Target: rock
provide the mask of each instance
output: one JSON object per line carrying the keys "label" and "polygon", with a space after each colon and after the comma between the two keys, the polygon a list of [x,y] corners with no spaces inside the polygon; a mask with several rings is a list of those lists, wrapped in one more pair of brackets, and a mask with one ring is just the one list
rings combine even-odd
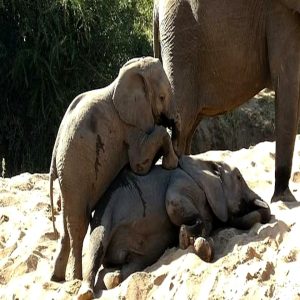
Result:
{"label": "rock", "polygon": [[[198,126],[194,134],[192,142],[192,152],[193,154],[206,152],[212,150],[229,150],[234,151],[243,148],[247,148],[263,141],[275,141],[275,95],[273,91],[265,89],[249,101],[232,111],[219,116],[203,119]],[[298,128],[298,133],[300,133],[300,124]]]}
{"label": "rock", "polygon": [[295,172],[292,176],[292,181],[296,183],[300,183],[300,171]]}

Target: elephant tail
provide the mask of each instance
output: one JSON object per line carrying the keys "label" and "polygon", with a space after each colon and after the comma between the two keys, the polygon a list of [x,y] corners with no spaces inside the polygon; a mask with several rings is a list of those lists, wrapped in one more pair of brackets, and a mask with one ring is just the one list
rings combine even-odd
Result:
{"label": "elephant tail", "polygon": [[159,1],[155,1],[153,11],[153,50],[154,56],[155,58],[159,58],[161,60],[160,46],[159,35]]}
{"label": "elephant tail", "polygon": [[55,165],[54,160],[55,159],[52,159],[51,166],[49,174],[49,193],[50,199],[51,213],[53,229],[54,234],[57,235],[58,233],[58,232],[55,226],[54,212],[53,197],[53,181],[58,177],[57,174]]}

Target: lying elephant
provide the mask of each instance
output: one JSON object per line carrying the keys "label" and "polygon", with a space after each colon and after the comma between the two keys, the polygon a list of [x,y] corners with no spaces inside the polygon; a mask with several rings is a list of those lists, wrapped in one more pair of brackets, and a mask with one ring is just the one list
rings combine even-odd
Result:
{"label": "lying elephant", "polygon": [[175,134],[180,132],[180,123],[173,98],[170,84],[159,60],[149,57],[129,61],[122,67],[116,80],[110,85],[104,88],[87,92],[76,97],[70,105],[61,123],[53,150],[50,172],[50,200],[53,208],[53,180],[59,179],[63,220],[63,231],[55,262],[54,271],[51,279],[57,281],[65,280],[65,272],[70,253],[70,272],[71,278],[82,279],[82,245],[88,226],[91,212],[100,198],[123,167],[129,163],[133,171],[140,174],[146,174],[150,169],[159,150],[163,152],[163,167],[168,169],[177,167],[178,159],[173,148],[171,139],[165,128],[157,125],[172,126]]}
{"label": "lying elephant", "polygon": [[231,167],[224,163],[201,160],[198,156],[182,156],[179,162],[180,167],[173,170],[165,170],[156,165],[147,176],[138,176],[127,170],[122,171],[96,207],[95,213],[91,222],[91,232],[89,250],[87,258],[88,263],[79,299],[86,299],[89,294],[92,298],[95,276],[102,263],[104,267],[116,266],[120,267],[119,282],[123,280],[134,272],[139,271],[155,262],[163,253],[165,249],[178,243],[179,227],[184,225],[190,237],[208,237],[214,227],[219,223],[243,229],[247,229],[257,222],[265,223],[270,220],[270,210],[268,205],[255,193],[248,187],[239,170]]}

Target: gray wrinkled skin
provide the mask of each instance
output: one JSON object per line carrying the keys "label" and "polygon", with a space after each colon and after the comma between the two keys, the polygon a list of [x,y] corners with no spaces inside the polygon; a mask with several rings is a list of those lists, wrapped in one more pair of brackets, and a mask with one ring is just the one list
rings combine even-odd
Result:
{"label": "gray wrinkled skin", "polygon": [[274,89],[276,96],[276,151],[275,174],[275,190],[272,198],[272,202],[281,200],[286,201],[296,201],[289,188],[294,145],[300,114],[299,88],[300,84],[300,4],[298,0],[230,0],[218,1],[196,0],[156,0],[154,5],[153,20],[154,52],[155,57],[161,58],[164,67],[173,89],[182,121],[182,131],[177,143],[179,153],[189,154],[193,134],[198,124],[203,117],[217,115],[231,110],[248,100],[264,88]]}
{"label": "gray wrinkled skin", "polygon": [[126,169],[120,173],[103,197],[96,208],[91,224],[91,235],[83,286],[79,294],[79,299],[88,294],[93,295],[94,282],[97,271],[102,264],[105,268],[115,267],[119,269],[119,282],[125,279],[132,273],[143,269],[156,261],[168,247],[178,245],[179,227],[185,226],[188,236],[194,240],[198,237],[208,238],[212,229],[220,224],[227,224],[236,228],[247,229],[258,222],[265,223],[270,220],[270,210],[268,205],[255,193],[248,187],[239,170],[231,167],[224,163],[205,161],[196,156],[182,156],[179,162],[179,168],[172,170],[165,170],[160,166],[156,166],[145,176],[139,176]]}

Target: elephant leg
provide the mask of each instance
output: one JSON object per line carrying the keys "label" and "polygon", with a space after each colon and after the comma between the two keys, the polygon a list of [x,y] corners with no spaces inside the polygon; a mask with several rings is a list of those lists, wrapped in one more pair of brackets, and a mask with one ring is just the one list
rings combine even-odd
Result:
{"label": "elephant leg", "polygon": [[124,265],[123,266],[120,271],[121,282],[122,281],[123,281],[127,278],[132,274],[136,272],[142,271],[144,269],[148,266],[147,261],[144,256],[139,258],[137,258]]}
{"label": "elephant leg", "polygon": [[194,225],[200,217],[199,213],[196,208],[193,204],[188,198],[181,195],[172,196],[168,195],[167,194],[166,204],[167,212],[173,224],[180,226],[183,224],[186,224],[190,226]]}
{"label": "elephant leg", "polygon": [[71,279],[82,279],[82,250],[84,238],[88,228],[88,223],[89,217],[87,213],[86,209],[82,209],[79,211],[73,211],[67,219],[69,236],[70,236],[70,263],[69,261],[70,267],[70,275]]}
{"label": "elephant leg", "polygon": [[203,224],[200,219],[196,220],[195,224],[191,225],[186,225],[184,224],[180,226],[179,239],[179,246],[182,250],[187,248],[194,243],[196,238],[206,236],[205,232],[204,231]]}
{"label": "elephant leg", "polygon": [[54,281],[58,282],[66,280],[65,279],[65,274],[69,256],[70,250],[70,241],[69,234],[67,228],[66,219],[64,215],[64,210],[63,213],[63,230],[61,234],[61,237],[60,244],[57,251],[57,255],[55,261],[53,275],[52,273],[51,280]]}
{"label": "elephant leg", "polygon": [[182,154],[189,155],[191,152],[191,144],[193,135],[195,130],[191,124],[191,120],[196,118],[196,116],[192,115],[187,117],[187,119],[182,113],[181,118],[181,122],[182,126],[180,135],[179,139],[176,142],[178,151],[180,155]]}
{"label": "elephant leg", "polygon": [[[190,199],[191,195],[185,196],[175,188],[168,189],[166,197],[166,209],[171,222],[180,227],[179,238],[179,246],[181,249],[185,249],[192,245],[195,253],[204,261],[209,262],[213,259],[214,253],[214,245],[212,239],[208,238],[212,228],[212,222],[207,220],[205,222],[202,220],[197,208]],[[200,200],[201,196],[205,198],[205,193],[201,194],[199,193],[196,199]]]}
{"label": "elephant leg", "polygon": [[289,188],[289,181],[291,174],[292,162],[296,135],[297,131],[299,116],[298,108],[292,103],[299,103],[299,82],[292,87],[286,82],[288,78],[283,78],[284,75],[278,77],[278,82],[276,90],[276,150],[275,173],[275,190],[271,202],[282,200],[283,201],[296,201]]}
{"label": "elephant leg", "polygon": [[300,84],[300,26],[298,14],[292,14],[291,11],[282,5],[274,2],[275,9],[272,12],[272,21],[273,27],[269,28],[270,32],[269,42],[269,50],[270,68],[272,79],[276,94],[275,106],[276,110],[275,122],[276,134],[276,151],[275,174],[275,190],[271,202],[280,201],[296,201],[289,188],[289,181],[291,174],[292,163],[295,140],[299,119],[300,110],[299,105],[300,103],[299,98],[300,92],[299,88]]}
{"label": "elephant leg", "polygon": [[166,207],[168,215],[172,223],[180,227],[183,225],[182,229],[184,229],[184,235],[187,236],[189,241],[191,237],[197,237],[201,236],[203,237],[207,237],[212,229],[212,225],[208,222],[203,222],[197,208],[195,206],[192,202],[189,197],[184,196],[183,194],[176,191],[172,191],[172,189],[169,189],[166,196]]}
{"label": "elephant leg", "polygon": [[88,258],[87,263],[84,274],[84,280],[81,287],[78,295],[78,299],[92,299],[94,295],[94,291],[95,279],[97,273],[102,263],[106,247],[103,242],[105,237],[105,230],[103,226],[97,226],[91,233],[90,238],[90,242],[88,250],[87,257]]}
{"label": "elephant leg", "polygon": [[100,271],[98,275],[98,278],[97,283],[95,287],[95,290],[99,291],[102,290],[111,289],[119,285],[120,281],[120,268],[118,267],[112,267],[110,268],[105,268]]}
{"label": "elephant leg", "polygon": [[129,159],[130,165],[133,171],[138,174],[143,175],[149,172],[157,153],[162,149],[163,155],[163,159],[162,164],[164,168],[168,169],[172,169],[177,167],[178,163],[178,159],[173,148],[172,142],[170,137],[165,128],[161,126],[155,126],[154,131],[149,134],[139,133],[134,130],[129,138]]}
{"label": "elephant leg", "polygon": [[187,136],[185,144],[185,152],[183,152],[187,155],[189,155],[191,154],[192,142],[193,137],[197,127],[199,124],[201,120],[202,119],[198,117],[195,121],[193,125],[191,130]]}
{"label": "elephant leg", "polygon": [[111,268],[110,270],[105,270],[101,276],[103,276],[103,283],[106,289],[112,289],[116,287],[128,277],[133,273],[136,272],[141,271],[149,265],[146,262],[143,258],[139,258],[141,259],[133,260],[131,261],[123,264],[120,270],[115,268],[115,269]]}

